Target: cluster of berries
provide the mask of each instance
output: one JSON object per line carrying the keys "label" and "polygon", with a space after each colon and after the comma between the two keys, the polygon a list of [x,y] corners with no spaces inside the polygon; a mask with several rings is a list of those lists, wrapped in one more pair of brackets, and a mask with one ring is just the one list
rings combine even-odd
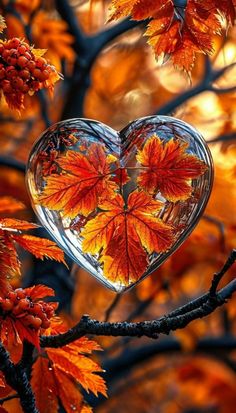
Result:
{"label": "cluster of berries", "polygon": [[44,87],[48,87],[50,83],[50,77],[56,73],[55,68],[47,63],[47,61],[42,57],[35,55],[35,50],[26,43],[17,38],[13,38],[9,40],[0,42],[0,86],[8,102],[15,98],[17,99],[19,108],[23,105],[24,94],[32,94],[40,89]]}
{"label": "cluster of berries", "polygon": [[50,320],[54,314],[54,308],[53,303],[48,303],[41,301],[33,302],[23,289],[19,288],[12,291],[11,290],[5,298],[0,297],[0,309],[2,317],[10,316],[21,320],[24,325],[37,331],[40,328],[47,329],[50,325]]}

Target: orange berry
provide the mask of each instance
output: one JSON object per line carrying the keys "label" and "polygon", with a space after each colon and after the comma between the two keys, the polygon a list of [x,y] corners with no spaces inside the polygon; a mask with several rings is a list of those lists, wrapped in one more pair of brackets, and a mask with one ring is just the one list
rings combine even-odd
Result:
{"label": "orange berry", "polygon": [[17,58],[15,57],[9,56],[7,59],[7,63],[11,65],[16,65],[17,61]]}
{"label": "orange berry", "polygon": [[30,72],[33,72],[34,68],[35,70],[36,65],[35,61],[32,60],[28,62],[27,67]]}
{"label": "orange berry", "polygon": [[27,49],[26,45],[21,44],[20,46],[19,44],[18,51],[19,53],[23,55],[24,55],[27,50],[29,50],[29,46]]}
{"label": "orange berry", "polygon": [[[12,82],[12,86],[16,89],[20,89],[21,91],[21,87],[22,87],[24,83],[23,79],[19,78],[21,77],[16,77],[12,80],[11,84]],[[25,294],[24,292],[24,296],[25,298]],[[20,298],[22,298],[21,295]],[[21,292],[20,294],[22,294]]]}
{"label": "orange berry", "polygon": [[24,298],[20,300],[18,304],[18,305],[21,309],[22,310],[28,310],[30,307],[30,303],[28,299],[26,298]]}
{"label": "orange berry", "polygon": [[16,38],[13,38],[11,39],[7,42],[8,48],[17,48],[21,43],[20,39]]}
{"label": "orange berry", "polygon": [[30,324],[34,323],[35,318],[34,316],[29,314],[28,316],[27,314],[24,318],[24,323],[27,325],[32,325]]}
{"label": "orange berry", "polygon": [[26,293],[25,292],[22,288],[17,288],[19,289],[15,289],[16,295],[17,293],[17,298],[20,299],[24,298],[26,297]]}
{"label": "orange berry", "polygon": [[31,325],[36,329],[39,329],[37,328],[41,327],[42,323],[42,321],[39,317],[35,317],[34,320]]}
{"label": "orange berry", "polygon": [[41,80],[41,73],[42,73],[40,69],[39,68],[35,68],[32,73],[33,76],[37,79]]}
{"label": "orange berry", "polygon": [[7,49],[5,49],[2,54],[2,58],[6,61],[6,60],[10,55],[10,51]]}
{"label": "orange berry", "polygon": [[17,299],[17,293],[16,295],[15,291],[10,291],[8,294],[8,298],[14,303]]}
{"label": "orange berry", "polygon": [[42,80],[44,81],[48,79],[50,75],[50,72],[49,71],[45,69],[44,71],[43,69],[42,76],[43,77]]}
{"label": "orange berry", "polygon": [[21,68],[25,68],[27,66],[28,62],[28,60],[25,56],[21,55],[17,60],[18,67],[19,65]]}
{"label": "orange berry", "polygon": [[47,63],[46,59],[42,58],[43,57],[39,57],[37,58],[36,59],[36,67],[41,68],[43,68],[44,69],[47,64]]}
{"label": "orange berry", "polygon": [[26,93],[28,93],[30,89],[29,85],[28,85],[24,83],[21,88],[20,87],[21,92]]}
{"label": "orange berry", "polygon": [[22,79],[27,80],[30,78],[30,73],[28,69],[27,68],[25,69],[20,70],[19,75]]}
{"label": "orange berry", "polygon": [[1,303],[1,306],[4,311],[8,311],[12,310],[14,305],[12,301],[7,298]]}
{"label": "orange berry", "polygon": [[51,323],[50,322],[49,320],[43,320],[41,327],[41,328],[45,329],[49,328]]}
{"label": "orange berry", "polygon": [[3,80],[2,83],[2,88],[4,93],[12,93],[13,91],[12,85],[11,84],[9,80]]}
{"label": "orange berry", "polygon": [[6,72],[4,68],[2,67],[0,70],[0,80],[4,79],[6,75]]}

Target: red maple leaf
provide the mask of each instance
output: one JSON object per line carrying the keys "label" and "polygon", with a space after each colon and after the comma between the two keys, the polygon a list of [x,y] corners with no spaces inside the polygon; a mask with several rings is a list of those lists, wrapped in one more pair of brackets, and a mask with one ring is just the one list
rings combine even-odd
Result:
{"label": "red maple leaf", "polygon": [[145,144],[142,150],[138,150],[137,159],[144,168],[140,173],[137,179],[138,185],[153,195],[160,191],[162,195],[169,201],[174,202],[188,199],[191,195],[192,191],[191,180],[200,177],[207,169],[205,163],[195,156],[186,152],[189,144],[172,139],[165,143],[156,135],[153,135]]}
{"label": "red maple leaf", "polygon": [[64,217],[74,218],[80,214],[86,216],[96,208],[100,197],[110,197],[114,196],[114,191],[118,186],[112,179],[112,173],[103,145],[93,143],[90,146],[86,155],[74,151],[68,150],[66,155],[59,158],[56,162],[62,170],[62,174],[53,174],[46,179],[46,185],[42,193],[39,197],[39,201],[42,206],[55,210],[61,211]]}
{"label": "red maple leaf", "polygon": [[163,204],[155,200],[145,192],[141,192],[136,190],[129,195],[127,205],[120,194],[111,200],[103,200],[99,206],[104,212],[99,213],[96,218],[89,221],[81,232],[81,235],[84,239],[82,243],[83,252],[94,254],[100,253],[100,260],[104,265],[104,273],[107,278],[113,281],[123,283],[127,285],[131,282],[136,282],[144,273],[148,265],[148,253],[159,252],[163,252],[170,248],[174,241],[173,228],[156,217],[156,213],[161,210]]}

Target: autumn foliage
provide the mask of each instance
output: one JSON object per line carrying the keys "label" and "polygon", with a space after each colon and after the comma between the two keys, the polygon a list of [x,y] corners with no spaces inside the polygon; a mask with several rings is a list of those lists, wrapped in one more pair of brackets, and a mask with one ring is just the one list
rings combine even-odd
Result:
{"label": "autumn foliage", "polygon": [[[188,325],[154,341],[145,339],[110,337],[89,338],[82,332],[80,338],[62,346],[47,347],[42,344],[45,337],[63,335],[86,314],[101,321],[132,321],[155,320],[209,291],[213,276],[223,264],[227,255],[236,246],[235,189],[236,166],[235,126],[236,0],[106,0],[44,2],[37,0],[3,0],[0,4],[0,130],[0,358],[6,349],[15,368],[13,378],[24,372],[35,397],[37,413],[75,412],[88,413],[128,412],[146,413],[157,411],[161,413],[233,413],[236,405],[235,344],[236,325],[235,295],[223,306],[206,318],[198,319]],[[131,120],[152,114],[173,115],[197,127],[208,142],[214,159],[215,177],[212,195],[201,221],[189,238],[161,267],[130,291],[117,297],[98,283],[81,268],[72,266],[56,243],[44,234],[32,211],[24,182],[25,165],[33,142],[50,125],[66,118],[84,117],[97,119],[121,131]],[[40,153],[42,188],[35,204],[61,217],[70,232],[78,236],[83,254],[96,259],[110,281],[128,284],[138,282],[150,264],[153,255],[168,252],[183,228],[167,222],[163,217],[164,204],[172,208],[197,199],[193,193],[195,182],[207,174],[207,167],[201,158],[189,151],[188,145],[171,135],[164,143],[158,134],[150,135],[143,145],[139,144],[149,131],[144,128],[131,137],[137,148],[134,165],[122,166],[118,156],[111,155],[101,143],[91,142],[75,148],[74,131],[62,141],[66,149],[62,155],[57,144]],[[17,379],[9,384],[9,376],[0,372],[0,413],[23,413],[22,394],[16,390]],[[235,263],[223,278],[219,288],[235,280]],[[7,359],[0,364],[3,370]]]}
{"label": "autumn foliage", "polygon": [[110,20],[112,20],[131,15],[133,19],[138,20],[150,19],[146,33],[149,43],[153,48],[157,58],[163,57],[164,61],[170,57],[174,65],[184,70],[188,73],[192,70],[196,57],[196,53],[212,54],[213,50],[213,38],[215,34],[222,34],[224,25],[223,18],[226,22],[227,26],[233,25],[235,18],[235,8],[236,4],[234,0],[189,0],[186,2],[175,2],[171,0],[165,0],[158,2],[154,0],[143,0],[139,1],[135,0],[126,1],[118,0],[112,0]]}

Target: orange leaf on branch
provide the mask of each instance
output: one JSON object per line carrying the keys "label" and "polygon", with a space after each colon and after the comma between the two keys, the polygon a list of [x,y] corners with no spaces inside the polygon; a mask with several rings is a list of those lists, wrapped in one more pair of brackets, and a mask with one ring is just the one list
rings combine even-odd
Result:
{"label": "orange leaf on branch", "polygon": [[213,50],[213,38],[215,34],[220,34],[223,30],[223,22],[219,15],[223,15],[228,23],[232,25],[235,18],[235,0],[224,1],[216,0],[187,0],[181,3],[170,0],[163,0],[158,2],[153,0],[132,0],[128,1],[120,0],[112,0],[110,10],[110,20],[113,20],[131,15],[134,20],[150,19],[146,33],[149,38],[148,42],[152,45],[157,58],[163,56],[165,61],[167,57],[171,57],[173,64],[189,73],[191,72],[197,52],[210,54]]}
{"label": "orange leaf on branch", "polygon": [[118,195],[111,200],[103,200],[99,206],[104,212],[99,213],[97,217],[89,221],[81,232],[81,235],[84,239],[82,245],[83,252],[88,252],[92,254],[96,254],[102,249],[100,260],[104,265],[104,272],[108,279],[118,282],[124,283],[135,282],[141,277],[148,265],[148,257],[147,253],[160,252],[164,252],[170,248],[174,240],[173,228],[162,221],[155,216],[161,209],[163,205],[160,201],[155,200],[145,192],[140,192],[136,190],[130,194],[126,206],[121,195]]}
{"label": "orange leaf on branch", "polygon": [[[1,273],[0,277],[1,295],[4,294],[11,289],[8,277],[13,276],[18,276],[21,274],[20,263],[15,243],[17,243],[25,249],[40,259],[47,258],[53,259],[65,263],[64,258],[64,254],[62,251],[53,241],[22,233],[24,231],[37,228],[39,225],[14,218],[0,218],[0,269]],[[0,198],[0,211],[3,215],[4,212],[13,212],[23,208],[23,204],[9,197]]]}
{"label": "orange leaf on branch", "polygon": [[[96,395],[100,393],[106,396],[106,385],[99,373],[103,371],[97,363],[86,356],[96,350],[101,350],[100,346],[92,340],[83,337],[70,344],[58,349],[45,349],[45,354],[40,354],[33,367],[32,386],[35,393],[37,406],[40,412],[46,413],[53,412],[58,406],[58,397],[68,413],[73,413],[76,406],[76,412],[87,413],[91,412],[89,406],[85,405],[78,384],[82,385],[87,391],[91,391]],[[52,320],[51,325],[43,334],[49,335],[61,333],[65,331],[65,327],[56,318]],[[39,386],[39,376],[42,380]]]}
{"label": "orange leaf on branch", "polygon": [[197,158],[197,157],[186,152],[188,147],[188,143],[181,143],[173,138],[166,143],[163,144],[161,140],[157,135],[153,135],[146,143],[142,150],[138,150],[137,159],[145,169],[141,171],[137,179],[139,186],[146,190],[152,194],[159,192],[169,201],[174,202],[188,199],[191,195],[192,189],[191,184],[191,180],[199,177],[205,172],[207,167],[204,162]]}

